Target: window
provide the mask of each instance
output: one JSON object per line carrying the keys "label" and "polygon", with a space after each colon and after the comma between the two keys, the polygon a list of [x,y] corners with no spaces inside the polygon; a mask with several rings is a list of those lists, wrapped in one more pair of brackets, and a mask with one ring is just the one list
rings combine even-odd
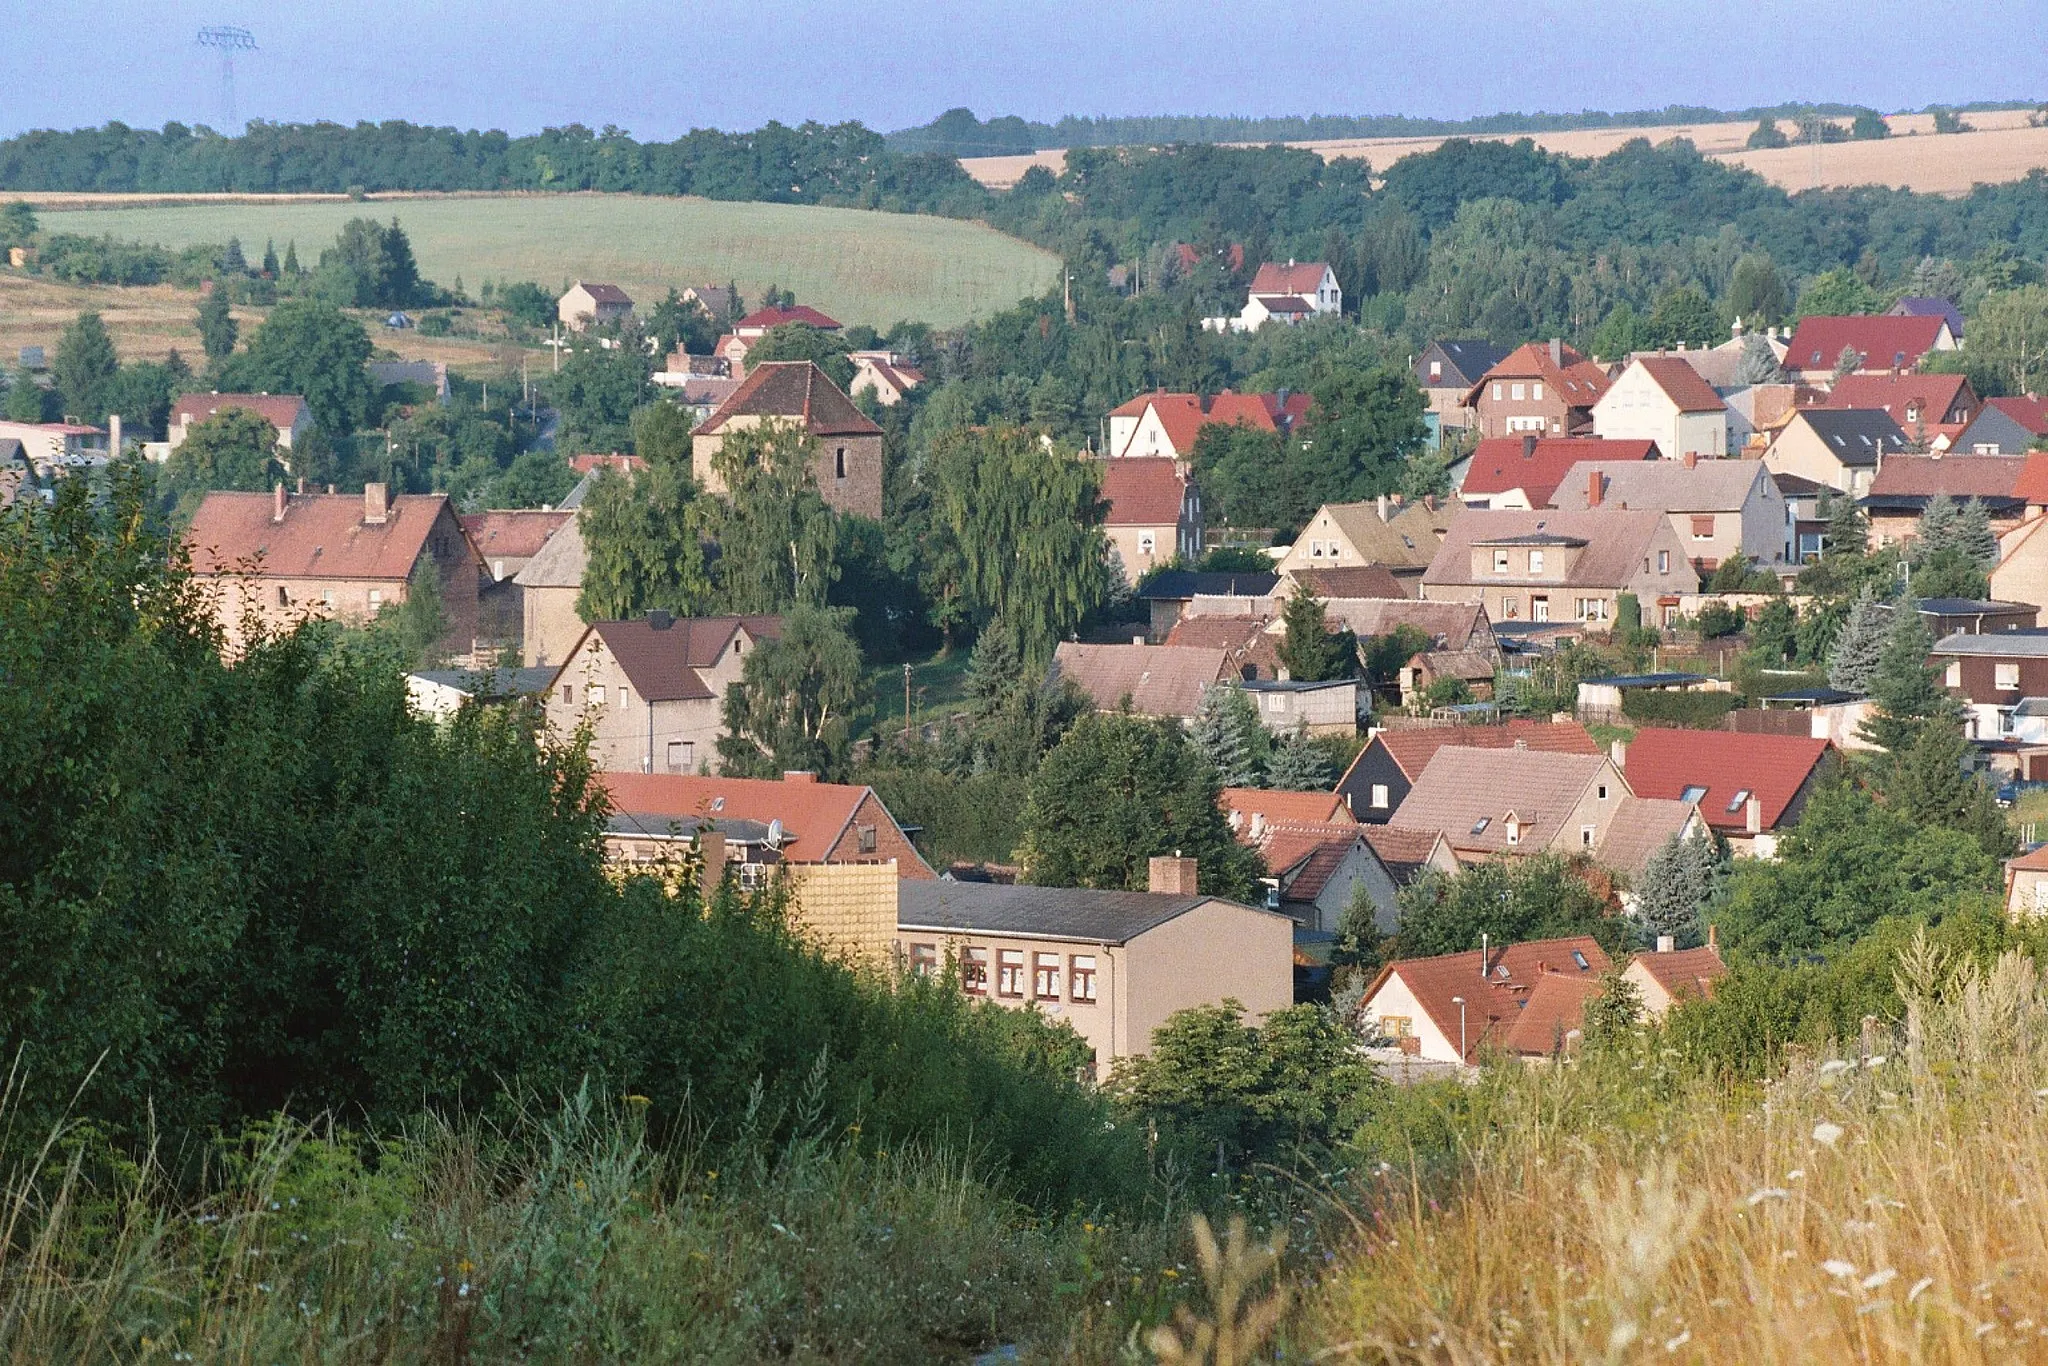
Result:
{"label": "window", "polygon": [[1546,622],[1550,621],[1548,597],[1540,596],[1532,596],[1531,603],[1531,621]]}
{"label": "window", "polygon": [[1526,386],[1521,383],[1515,383],[1511,385],[1511,398],[1518,401],[1524,400],[1525,396]]}
{"label": "window", "polygon": [[1488,827],[1490,823],[1490,817],[1483,816],[1474,822],[1469,833],[1476,836],[1483,833]]}
{"label": "window", "polygon": [[1711,515],[1695,515],[1690,518],[1692,538],[1696,540],[1707,540],[1712,538],[1715,532],[1715,518]]}
{"label": "window", "polygon": [[1096,957],[1092,955],[1075,955],[1070,958],[1069,975],[1069,999],[1075,1003],[1094,1003],[1097,999],[1096,974]]}
{"label": "window", "polygon": [[335,604],[335,595],[332,589],[324,591],[322,597],[324,606],[329,609],[333,608]]}
{"label": "window", "polygon": [[1742,811],[1752,794],[1752,790],[1744,788],[1737,791],[1726,805],[1726,812],[1732,814]]}
{"label": "window", "polygon": [[1913,422],[1919,420],[1921,413],[1921,406],[1917,400],[1909,400],[1905,408],[1905,415],[1908,422]]}
{"label": "window", "polygon": [[1149,556],[1155,553],[1156,541],[1155,534],[1149,531],[1141,533],[1138,539],[1139,554]]}
{"label": "window", "polygon": [[618,700],[621,707],[630,706],[631,702],[630,688],[625,685],[620,685]]}
{"label": "window", "polygon": [[1412,1017],[1406,1016],[1384,1015],[1379,1017],[1378,1026],[1380,1036],[1388,1038],[1406,1038],[1413,1036],[1413,1026]]}
{"label": "window", "polygon": [[283,586],[279,586],[276,590],[277,605],[281,607],[289,605],[289,597],[287,591]]}
{"label": "window", "polygon": [[1432,380],[1436,380],[1442,378],[1442,365],[1441,361],[1431,361],[1429,365],[1429,375]]}
{"label": "window", "polygon": [[1502,384],[1498,382],[1494,382],[1491,387],[1491,398],[1495,401],[1501,401],[1503,394],[1503,388]]}
{"label": "window", "polygon": [[574,686],[571,684],[564,684],[561,689],[561,699],[564,704],[573,704],[574,700]]}
{"label": "window", "polygon": [[835,477],[839,479],[847,479],[847,450],[844,446],[836,448],[835,454]]}
{"label": "window", "polygon": [[1493,571],[1497,574],[1505,574],[1509,572],[1509,552],[1504,549],[1496,549],[1493,556]]}
{"label": "window", "polygon": [[1597,830],[1595,826],[1583,825],[1580,830],[1582,848],[1592,849]]}
{"label": "window", "polygon": [[601,706],[605,704],[606,698],[606,690],[604,685],[591,685],[587,690],[587,697],[590,704]]}
{"label": "window", "polygon": [[1670,555],[1668,551],[1661,550],[1657,552],[1658,572],[1661,576],[1670,573]]}
{"label": "window", "polygon": [[1681,792],[1680,800],[1684,803],[1696,803],[1704,798],[1708,790],[1705,785],[1687,785]]}
{"label": "window", "polygon": [[493,566],[492,571],[494,580],[501,580],[505,577],[504,570],[504,562],[501,558],[493,561]]}
{"label": "window", "polygon": [[1024,994],[1024,976],[1025,966],[1023,950],[999,950],[998,962],[997,994],[1003,997],[1022,998]]}
{"label": "window", "polygon": [[938,957],[936,944],[911,944],[909,956],[909,968],[912,975],[918,977],[930,977],[935,975],[938,969]]}
{"label": "window", "polygon": [[1536,401],[1541,401],[1544,396],[1544,387],[1542,383],[1538,382],[1532,385],[1531,398]]}
{"label": "window", "polygon": [[1541,550],[1533,549],[1528,552],[1528,562],[1529,572],[1532,576],[1543,573],[1545,569],[1545,553]]}
{"label": "window", "polygon": [[1519,821],[1511,818],[1505,824],[1505,841],[1509,847],[1518,846],[1522,827]]}
{"label": "window", "polygon": [[986,995],[988,987],[988,948],[968,947],[963,950],[960,958],[963,992],[974,995]]}
{"label": "window", "polygon": [[733,656],[738,657],[742,652],[742,641],[736,637],[732,643],[731,652]]}
{"label": "window", "polygon": [[859,852],[865,854],[875,853],[877,848],[877,827],[873,825],[857,826],[857,840]]}
{"label": "window", "polygon": [[2020,686],[2020,674],[2018,662],[1996,662],[1994,666],[1994,687],[1999,690],[2017,690]]}
{"label": "window", "polygon": [[1376,809],[1388,809],[1390,801],[1389,786],[1385,784],[1374,784],[1371,788],[1371,806]]}
{"label": "window", "polygon": [[1060,995],[1060,954],[1044,952],[1034,954],[1033,973],[1033,995],[1037,1000],[1058,1000]]}
{"label": "window", "polygon": [[382,606],[382,592],[378,589],[370,589],[367,598],[369,609],[373,614]]}
{"label": "window", "polygon": [[666,746],[666,770],[671,773],[688,773],[694,770],[694,741],[670,740]]}
{"label": "window", "polygon": [[1608,799],[1609,792],[1608,785],[1602,783],[1597,786],[1596,792],[1598,800],[1604,801]]}
{"label": "window", "polygon": [[1679,607],[1675,605],[1665,605],[1662,610],[1662,625],[1667,629],[1675,626],[1679,616]]}
{"label": "window", "polygon": [[1944,673],[1944,685],[1953,688],[1958,688],[1962,686],[1962,665],[1958,658],[1949,662]]}
{"label": "window", "polygon": [[1519,615],[1519,598],[1515,597],[1505,596],[1501,600],[1501,611],[1504,619],[1516,619]]}
{"label": "window", "polygon": [[1576,966],[1582,970],[1590,970],[1590,964],[1582,950],[1572,950],[1571,956]]}

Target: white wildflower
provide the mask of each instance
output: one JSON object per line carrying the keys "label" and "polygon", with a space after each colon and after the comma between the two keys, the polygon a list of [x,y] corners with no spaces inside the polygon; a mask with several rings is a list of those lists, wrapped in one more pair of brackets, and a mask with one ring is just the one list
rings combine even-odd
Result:
{"label": "white wildflower", "polygon": [[1822,1064],[1819,1070],[1819,1075],[1824,1083],[1829,1083],[1838,1078],[1853,1066],[1850,1062],[1840,1059],[1832,1059]]}
{"label": "white wildflower", "polygon": [[1865,1068],[1876,1068],[1884,1065],[1887,1060],[1887,1056],[1882,1054],[1872,1056],[1865,1060]]}
{"label": "white wildflower", "polygon": [[1878,1227],[1874,1222],[1851,1219],[1845,1221],[1843,1226],[1845,1231],[1855,1235],[1874,1233]]}
{"label": "white wildflower", "polygon": [[1794,1169],[1787,1172],[1787,1180],[1792,1181],[1803,1180],[1806,1175],[1804,1169]]}
{"label": "white wildflower", "polygon": [[1689,1329],[1680,1332],[1677,1336],[1667,1339],[1664,1344],[1664,1348],[1667,1354],[1675,1352],[1691,1340],[1691,1334]]}
{"label": "white wildflower", "polygon": [[1927,1290],[1934,1284],[1934,1277],[1923,1277],[1912,1286],[1907,1295],[1907,1302],[1911,1303]]}
{"label": "white wildflower", "polygon": [[1821,1263],[1821,1269],[1830,1276],[1837,1279],[1844,1279],[1854,1276],[1858,1270],[1854,1264],[1840,1259],[1830,1259]]}
{"label": "white wildflower", "polygon": [[1815,1125],[1812,1131],[1813,1140],[1824,1145],[1832,1147],[1839,1141],[1845,1131],[1841,1126],[1828,1121],[1823,1121]]}
{"label": "white wildflower", "polygon": [[1864,1278],[1861,1283],[1862,1287],[1866,1290],[1875,1290],[1887,1285],[1898,1277],[1896,1269],[1887,1267],[1874,1272]]}
{"label": "white wildflower", "polygon": [[1789,1192],[1783,1188],[1769,1187],[1752,1192],[1747,1198],[1747,1205],[1753,1208],[1767,1200],[1780,1200],[1789,1199]]}

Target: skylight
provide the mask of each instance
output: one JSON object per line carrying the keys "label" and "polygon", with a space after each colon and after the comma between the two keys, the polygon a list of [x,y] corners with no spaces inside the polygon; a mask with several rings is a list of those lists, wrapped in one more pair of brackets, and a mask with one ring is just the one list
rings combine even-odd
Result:
{"label": "skylight", "polygon": [[1709,789],[1704,785],[1688,785],[1681,792],[1680,801],[1688,803],[1695,803],[1703,799]]}
{"label": "skylight", "polygon": [[1490,823],[1490,817],[1482,816],[1472,826],[1470,832],[1473,836],[1483,833]]}
{"label": "skylight", "polygon": [[1582,970],[1589,970],[1590,964],[1583,951],[1574,949],[1571,954],[1574,963]]}
{"label": "skylight", "polygon": [[1727,804],[1726,811],[1732,813],[1742,810],[1752,794],[1751,789],[1739,789]]}

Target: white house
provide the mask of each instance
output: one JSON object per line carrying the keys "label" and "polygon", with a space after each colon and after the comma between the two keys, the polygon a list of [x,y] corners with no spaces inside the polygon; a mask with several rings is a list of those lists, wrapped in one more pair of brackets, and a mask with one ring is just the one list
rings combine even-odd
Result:
{"label": "white house", "polygon": [[1632,362],[1590,408],[1595,434],[1605,439],[1654,440],[1666,459],[1678,460],[1689,455],[1717,459],[1730,451],[1730,413],[1724,401],[1691,365],[1675,357],[1641,357]]}
{"label": "white house", "polygon": [[1342,291],[1330,266],[1325,263],[1298,263],[1290,259],[1286,264],[1263,262],[1252,281],[1245,306],[1237,318],[1221,317],[1203,319],[1203,327],[1215,331],[1254,331],[1270,320],[1292,325],[1314,317],[1342,313]]}

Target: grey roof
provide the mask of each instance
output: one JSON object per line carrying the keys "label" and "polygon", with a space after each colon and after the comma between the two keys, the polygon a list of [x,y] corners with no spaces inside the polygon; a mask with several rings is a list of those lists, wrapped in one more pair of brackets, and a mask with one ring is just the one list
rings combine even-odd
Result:
{"label": "grey roof", "polygon": [[[1454,387],[1469,388],[1510,353],[1511,349],[1483,339],[1435,340],[1416,361],[1417,379],[1428,387]],[[1449,365],[1447,373],[1433,383],[1428,379],[1424,364],[1431,350],[1440,351]]]}
{"label": "grey roof", "polygon": [[1827,687],[1818,687],[1771,694],[1764,701],[1809,702],[1819,704],[1834,704],[1857,700],[1859,694]]}
{"label": "grey roof", "polygon": [[1272,594],[1278,582],[1277,573],[1204,572],[1180,570],[1168,570],[1153,575],[1134,594],[1140,599],[1185,601],[1199,595],[1214,595],[1264,598]]}
{"label": "grey roof", "polygon": [[444,669],[415,671],[411,677],[454,688],[468,695],[498,698],[536,695],[546,690],[557,671],[554,667],[508,667],[485,670]]}
{"label": "grey roof", "polygon": [[576,511],[580,509],[587,497],[597,472],[593,469],[582,476],[567,495],[556,505],[559,510]]}
{"label": "grey roof", "polygon": [[589,555],[579,526],[580,518],[573,518],[555,532],[514,577],[514,582],[523,587],[580,587],[588,564]]}
{"label": "grey roof", "polygon": [[1825,409],[1808,408],[1798,410],[1797,419],[1806,421],[1842,464],[1852,466],[1876,465],[1881,448],[1886,453],[1903,451],[1908,443],[1906,435],[1888,413],[1880,409]]}
{"label": "grey roof", "polygon": [[1950,449],[1957,454],[1975,454],[1975,447],[1981,444],[1996,445],[1996,454],[2021,455],[2029,451],[2035,435],[2006,412],[1987,404],[1961,434],[1952,441]]}
{"label": "grey roof", "polygon": [[1588,472],[1599,471],[1603,485],[1603,502],[1676,514],[1739,511],[1759,480],[1771,477],[1759,460],[1703,459],[1690,466],[1675,460],[1641,461],[1581,461],[1562,481],[1552,500],[1559,509],[1581,509],[1587,505]]}
{"label": "grey roof", "polygon": [[1789,498],[1814,496],[1831,486],[1794,474],[1783,472],[1776,472],[1771,475],[1781,494]]}
{"label": "grey roof", "polygon": [[1588,543],[1584,538],[1545,532],[1531,533],[1493,537],[1473,538],[1471,545],[1482,547],[1511,546],[1558,546],[1563,547],[1584,546]]}
{"label": "grey roof", "polygon": [[1980,634],[1961,631],[1945,637],[1934,646],[1934,653],[1948,655],[2027,657],[2048,657],[2048,632],[2012,631]]}
{"label": "grey roof", "polygon": [[1310,692],[1341,687],[1358,687],[1361,681],[1357,679],[1345,679],[1317,681],[1255,679],[1245,680],[1239,685],[1247,692],[1295,693]]}
{"label": "grey roof", "polygon": [[2040,697],[2025,697],[2014,707],[2012,716],[2029,718],[2048,716],[2048,698]]}
{"label": "grey roof", "polygon": [[1707,681],[1708,676],[1695,673],[1679,672],[1665,672],[1583,679],[1584,684],[1628,688],[1651,687],[1663,687]]}
{"label": "grey roof", "polygon": [[1960,342],[1964,331],[1964,319],[1956,304],[1944,296],[1907,296],[1899,299],[1890,312],[1895,316],[1937,316],[1945,319],[1953,336]]}
{"label": "grey roof", "polygon": [[[1016,885],[906,880],[899,885],[898,924],[904,929],[990,933],[1106,944],[1123,944],[1191,910],[1220,898],[1204,895],[1177,895]],[[1270,914],[1247,907],[1238,908],[1254,914]]]}
{"label": "grey roof", "polygon": [[607,816],[606,832],[610,834],[662,839],[688,840],[705,830],[725,836],[727,840],[743,844],[762,845],[769,843],[773,833],[768,822],[742,819],[709,819],[699,816],[620,812],[614,811]]}
{"label": "grey roof", "polygon": [[1915,600],[1916,609],[1920,614],[1936,616],[2022,613],[2033,609],[2031,604],[1994,600],[1979,600],[1955,597],[1934,597]]}

